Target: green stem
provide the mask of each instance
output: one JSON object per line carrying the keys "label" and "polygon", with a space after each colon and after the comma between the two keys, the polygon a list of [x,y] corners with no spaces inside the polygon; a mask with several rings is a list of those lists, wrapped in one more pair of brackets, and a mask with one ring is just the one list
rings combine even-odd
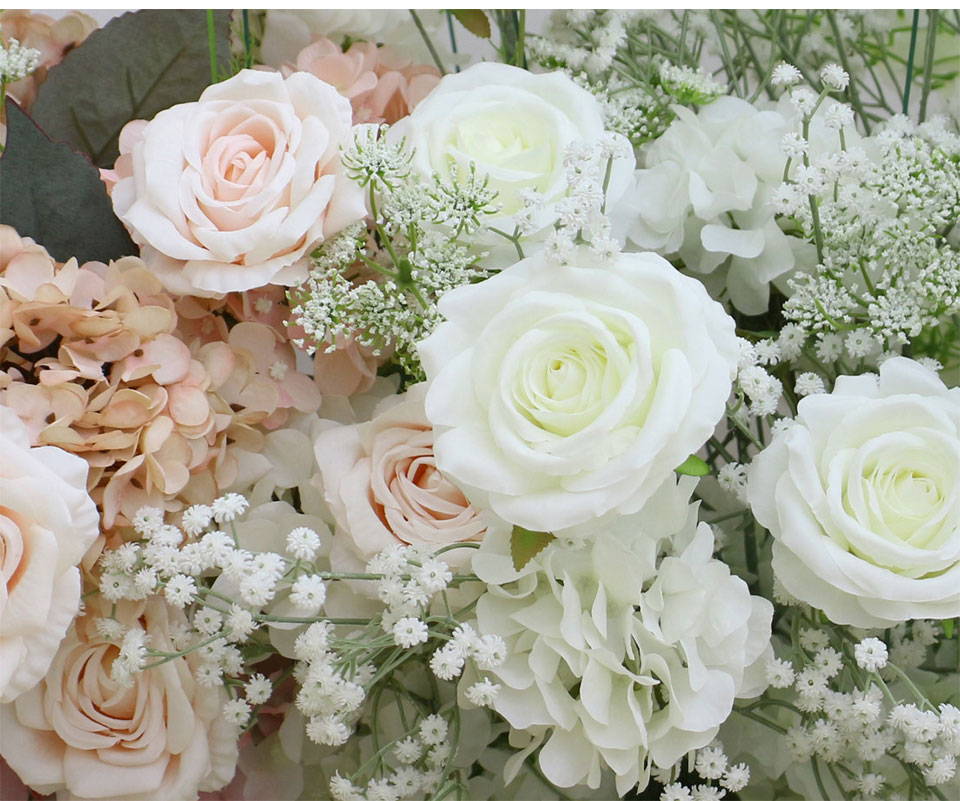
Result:
{"label": "green stem", "polygon": [[[453,16],[450,10],[446,10],[445,12],[452,54],[456,55],[458,53],[454,27],[453,22]],[[460,66],[455,63],[454,68],[455,72],[460,72]]]}
{"label": "green stem", "polygon": [[927,10],[928,22],[926,48],[923,76],[923,82],[918,122],[923,123],[925,119],[928,99],[932,85],[938,18],[938,10]]}
{"label": "green stem", "polygon": [[526,67],[525,48],[525,10],[520,9],[518,13],[517,25],[517,39],[515,47],[515,65],[519,67]]}
{"label": "green stem", "polygon": [[216,48],[216,37],[214,19],[214,10],[208,8],[207,13],[208,45],[210,58],[211,80],[212,85],[218,83],[218,66]]}
{"label": "green stem", "polygon": [[244,47],[244,52],[245,56],[244,61],[245,68],[249,68],[253,65],[253,60],[249,22],[248,9],[242,9],[242,24]]}
{"label": "green stem", "polygon": [[442,75],[448,74],[434,46],[430,37],[422,23],[419,16],[415,10],[410,9],[410,13],[418,30],[426,45],[435,63]]}
{"label": "green stem", "polygon": [[902,110],[904,115],[908,114],[909,99],[913,76],[913,67],[919,22],[919,10],[914,10],[913,17],[909,49],[907,62],[906,75],[903,97],[903,103]]}

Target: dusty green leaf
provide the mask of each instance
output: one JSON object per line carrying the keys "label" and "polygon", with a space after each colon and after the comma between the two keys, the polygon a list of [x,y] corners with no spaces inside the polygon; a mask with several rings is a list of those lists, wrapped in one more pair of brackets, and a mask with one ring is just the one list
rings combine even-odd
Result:
{"label": "dusty green leaf", "polygon": [[953,635],[955,620],[953,619],[946,619],[942,621],[942,625],[945,635],[947,639],[951,639]]}
{"label": "dusty green leaf", "polygon": [[519,571],[534,557],[556,538],[552,533],[534,531],[515,525],[511,534],[510,549],[514,568]]}
{"label": "dusty green leaf", "polygon": [[[150,119],[162,110],[178,103],[195,101],[211,81],[207,19],[205,10],[167,10],[153,9],[127,13],[110,21],[103,29],[94,32],[51,70],[39,90],[31,113],[37,123],[52,139],[68,142],[89,155],[99,167],[112,167],[118,154],[118,137],[123,126],[132,119]],[[224,63],[229,57],[229,10],[214,11],[217,56]]]}
{"label": "dusty green leaf", "polygon": [[690,455],[679,467],[675,468],[675,472],[682,475],[688,475],[697,477],[707,475],[711,472],[709,466],[705,461],[694,455]]}
{"label": "dusty green leaf", "polygon": [[7,142],[0,164],[0,223],[12,226],[22,236],[29,236],[45,247],[57,261],[66,261],[75,255],[81,263],[93,260],[104,261],[140,252],[115,214],[98,171],[84,154],[75,152],[68,144],[51,141],[19,106],[8,99],[6,106],[7,126]]}
{"label": "dusty green leaf", "polygon": [[470,32],[476,36],[482,38],[490,38],[491,34],[491,29],[489,21],[483,11],[475,9],[462,9],[458,10],[451,10],[451,14]]}

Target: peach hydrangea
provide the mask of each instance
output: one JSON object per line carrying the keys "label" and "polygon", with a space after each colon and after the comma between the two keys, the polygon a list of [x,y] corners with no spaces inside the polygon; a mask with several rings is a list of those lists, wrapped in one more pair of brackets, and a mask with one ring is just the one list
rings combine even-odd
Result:
{"label": "peach hydrangea", "polygon": [[[83,457],[89,465],[88,489],[102,509],[104,529],[127,525],[139,506],[150,503],[176,512],[185,503],[208,502],[235,483],[242,471],[237,460],[264,447],[264,432],[285,424],[289,410],[314,413],[320,404],[320,391],[310,378],[297,372],[293,348],[269,325],[244,321],[228,332],[225,320],[199,303],[174,302],[162,289],[159,279],[136,257],[123,258],[111,264],[69,262],[58,266],[43,248],[0,225],[0,361],[11,366],[0,377],[0,402],[14,410],[27,427],[33,444],[54,445]],[[181,331],[178,309],[186,313]]]}
{"label": "peach hydrangea", "polygon": [[32,74],[7,86],[7,94],[28,110],[35,100],[38,88],[46,78],[48,69],[58,64],[70,50],[85,40],[89,34],[98,28],[96,20],[81,11],[70,11],[58,20],[46,14],[10,9],[0,12],[0,27],[5,41],[15,37],[23,47],[37,49],[40,53],[39,66]]}
{"label": "peach hydrangea", "polygon": [[298,53],[295,64],[285,64],[280,69],[285,76],[297,72],[309,72],[334,87],[352,103],[354,123],[381,123],[392,124],[404,117],[438,84],[441,76],[439,70],[431,65],[414,64],[386,45],[382,47],[367,41],[355,42],[345,51],[330,39],[318,36]]}

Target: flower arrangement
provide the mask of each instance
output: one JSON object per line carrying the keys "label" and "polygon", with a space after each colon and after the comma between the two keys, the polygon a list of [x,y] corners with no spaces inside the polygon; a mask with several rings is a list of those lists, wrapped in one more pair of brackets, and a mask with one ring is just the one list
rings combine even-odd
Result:
{"label": "flower arrangement", "polygon": [[759,11],[143,11],[118,16],[100,29],[85,14],[0,13],[0,170],[0,746],[4,787],[29,798],[398,801],[402,799],[952,799],[960,797],[960,217],[960,17],[955,12]]}

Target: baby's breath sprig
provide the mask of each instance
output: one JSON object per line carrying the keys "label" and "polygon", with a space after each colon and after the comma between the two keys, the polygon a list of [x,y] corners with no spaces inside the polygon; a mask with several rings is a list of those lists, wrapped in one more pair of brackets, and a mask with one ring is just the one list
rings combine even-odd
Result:
{"label": "baby's breath sprig", "polygon": [[460,176],[424,178],[410,170],[411,153],[402,139],[396,143],[387,137],[385,129],[369,126],[355,135],[354,145],[343,154],[343,163],[350,178],[366,189],[370,214],[367,225],[354,225],[313,252],[314,265],[305,284],[289,293],[295,323],[303,329],[305,336],[296,342],[311,353],[318,349],[331,353],[349,339],[396,364],[408,380],[423,380],[416,344],[431,333],[439,319],[436,304],[442,294],[458,286],[481,280],[489,273],[477,264],[486,254],[475,246],[471,238],[482,231],[485,219],[496,211],[496,194],[473,164]]}

